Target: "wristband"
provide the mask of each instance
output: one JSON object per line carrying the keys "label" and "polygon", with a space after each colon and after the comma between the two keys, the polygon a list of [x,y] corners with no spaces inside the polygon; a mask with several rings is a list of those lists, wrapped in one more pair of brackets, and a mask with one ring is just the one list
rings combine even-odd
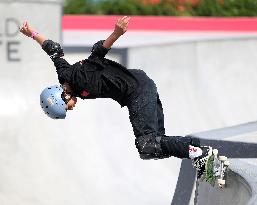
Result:
{"label": "wristband", "polygon": [[31,38],[35,40],[35,36],[36,36],[40,33],[33,31],[31,37]]}

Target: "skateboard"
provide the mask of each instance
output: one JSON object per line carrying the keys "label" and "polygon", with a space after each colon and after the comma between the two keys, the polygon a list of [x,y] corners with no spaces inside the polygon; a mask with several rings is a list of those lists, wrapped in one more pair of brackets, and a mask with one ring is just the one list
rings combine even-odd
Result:
{"label": "skateboard", "polygon": [[215,186],[216,181],[217,183],[220,188],[224,188],[226,185],[226,177],[228,169],[230,163],[227,158],[226,156],[218,156],[218,150],[216,149],[215,148],[212,152],[212,154],[207,161],[206,165],[205,170],[204,176],[205,180],[213,186]]}

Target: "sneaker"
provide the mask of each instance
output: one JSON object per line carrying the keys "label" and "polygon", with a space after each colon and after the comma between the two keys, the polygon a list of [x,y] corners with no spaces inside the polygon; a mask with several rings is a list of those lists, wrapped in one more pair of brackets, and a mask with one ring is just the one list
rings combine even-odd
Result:
{"label": "sneaker", "polygon": [[192,160],[193,166],[196,169],[197,173],[197,179],[200,179],[205,171],[207,160],[208,162],[209,157],[213,156],[212,155],[212,147],[208,146],[201,146],[203,147],[199,147],[202,149],[203,153],[202,155]]}

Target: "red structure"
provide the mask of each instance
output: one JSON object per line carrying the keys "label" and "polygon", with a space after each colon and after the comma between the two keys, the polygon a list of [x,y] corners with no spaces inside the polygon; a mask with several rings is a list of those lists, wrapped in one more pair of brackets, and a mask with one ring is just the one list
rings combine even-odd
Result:
{"label": "red structure", "polygon": [[[163,31],[172,32],[176,31],[191,32],[252,32],[257,33],[257,18],[212,18],[196,17],[192,18],[186,17],[181,17],[149,16],[132,16],[131,21],[129,28],[130,31],[136,31],[140,30],[147,31]],[[62,28],[65,30],[113,30],[113,23],[117,18],[117,16],[89,16],[64,15],[62,21]]]}

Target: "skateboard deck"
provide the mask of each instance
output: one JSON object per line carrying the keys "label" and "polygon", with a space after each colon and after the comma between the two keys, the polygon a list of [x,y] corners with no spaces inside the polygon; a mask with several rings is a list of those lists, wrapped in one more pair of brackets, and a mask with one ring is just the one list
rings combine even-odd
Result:
{"label": "skateboard deck", "polygon": [[212,152],[212,154],[207,161],[206,165],[205,170],[204,176],[203,176],[205,180],[213,186],[215,186],[215,183],[217,183],[220,188],[224,188],[226,185],[226,179],[227,171],[229,166],[229,162],[226,156],[218,156],[218,150],[216,149],[215,148]]}

